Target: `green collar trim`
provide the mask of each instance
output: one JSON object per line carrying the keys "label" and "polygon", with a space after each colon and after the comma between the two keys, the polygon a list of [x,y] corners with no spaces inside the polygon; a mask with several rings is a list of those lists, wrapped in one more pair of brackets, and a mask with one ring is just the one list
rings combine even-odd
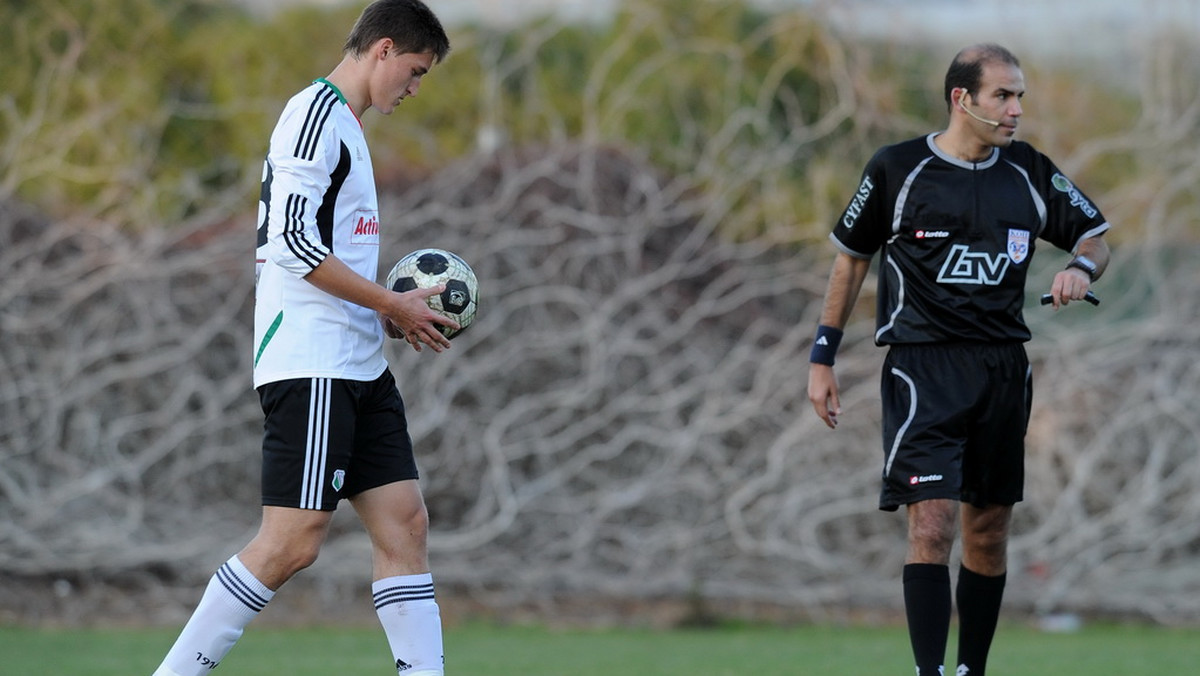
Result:
{"label": "green collar trim", "polygon": [[341,91],[333,84],[324,78],[319,78],[313,81],[315,83],[322,83],[331,88],[336,94],[341,102],[342,103],[348,105],[347,100]]}

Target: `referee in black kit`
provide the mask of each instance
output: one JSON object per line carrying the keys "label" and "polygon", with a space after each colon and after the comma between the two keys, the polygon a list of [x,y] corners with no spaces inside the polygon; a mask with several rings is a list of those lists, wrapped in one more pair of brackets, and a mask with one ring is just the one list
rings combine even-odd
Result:
{"label": "referee in black kit", "polygon": [[1050,160],[1027,143],[1014,140],[1026,84],[1017,57],[997,44],[968,46],[956,55],[945,77],[944,94],[949,110],[948,129],[880,149],[867,164],[859,188],[830,236],[838,249],[810,359],[808,394],[815,411],[833,429],[841,411],[833,365],[837,347],[874,255],[881,251],[875,342],[889,347],[881,379],[884,465],[880,509],[891,511],[907,506],[908,547],[903,576],[904,600],[918,676],[942,674],[951,617],[950,556],[961,514],[962,555],[955,594],[959,616],[958,676],[983,676],[1000,608],[1006,574],[1006,551],[1013,505],[1022,499],[1024,440],[1031,404],[1031,372],[1023,344],[1031,338],[1022,314],[1027,274],[1038,238],[1074,255],[1052,281],[1047,300],[1055,308],[1092,297],[1088,289],[1109,263],[1109,250],[1102,236],[1111,227],[1097,208]]}

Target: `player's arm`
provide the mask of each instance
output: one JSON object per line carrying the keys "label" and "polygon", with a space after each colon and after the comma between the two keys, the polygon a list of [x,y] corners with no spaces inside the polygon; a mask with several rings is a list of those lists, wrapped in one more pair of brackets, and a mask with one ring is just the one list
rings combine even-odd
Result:
{"label": "player's arm", "polygon": [[403,292],[395,292],[361,276],[334,255],[329,253],[304,279],[323,291],[341,299],[375,310],[381,317],[390,336],[398,337],[387,325],[389,321],[402,332],[404,337],[415,350],[420,351],[422,342],[438,352],[450,347],[450,342],[433,324],[439,324],[458,329],[458,324],[451,319],[434,312],[427,303],[428,298],[444,290],[444,285]]}
{"label": "player's arm", "polygon": [[831,429],[836,428],[841,410],[836,379],[833,369],[833,357],[840,342],[842,331],[847,323],[870,266],[870,260],[852,256],[840,251],[835,260],[829,279],[819,326],[810,360],[808,395],[816,413]]}
{"label": "player's arm", "polygon": [[1073,257],[1066,268],[1055,275],[1050,292],[1053,305],[1056,309],[1074,300],[1083,300],[1092,283],[1101,276],[1107,267],[1111,256],[1109,247],[1101,234],[1082,240],[1073,253]]}

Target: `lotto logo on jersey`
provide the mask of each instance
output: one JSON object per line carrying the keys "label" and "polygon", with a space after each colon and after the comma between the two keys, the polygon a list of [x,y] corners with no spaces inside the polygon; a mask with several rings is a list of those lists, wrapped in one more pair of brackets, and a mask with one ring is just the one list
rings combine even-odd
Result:
{"label": "lotto logo on jersey", "polygon": [[361,213],[359,216],[352,232],[350,240],[352,244],[369,245],[378,245],[379,241],[379,223],[377,217],[374,213]]}

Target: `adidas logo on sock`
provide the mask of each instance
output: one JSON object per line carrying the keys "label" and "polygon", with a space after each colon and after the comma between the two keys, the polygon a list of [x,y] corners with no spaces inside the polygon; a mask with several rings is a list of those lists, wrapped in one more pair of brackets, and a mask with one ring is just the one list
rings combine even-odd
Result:
{"label": "adidas logo on sock", "polygon": [[397,659],[395,665],[398,674],[402,673],[405,671],[413,668],[413,665],[403,661],[402,659]]}

